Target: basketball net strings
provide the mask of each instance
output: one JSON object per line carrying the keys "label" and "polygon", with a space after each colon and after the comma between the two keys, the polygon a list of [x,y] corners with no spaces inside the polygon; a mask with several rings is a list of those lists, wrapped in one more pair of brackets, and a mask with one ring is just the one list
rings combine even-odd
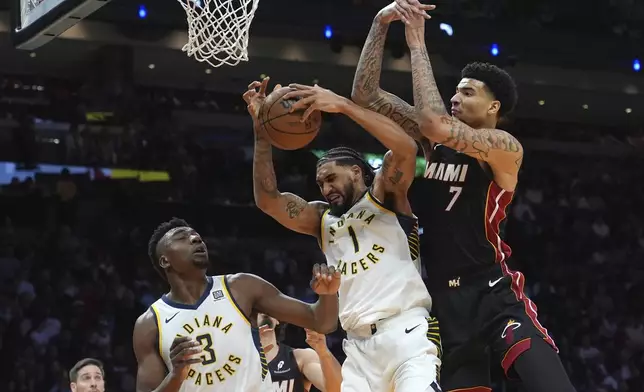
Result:
{"label": "basketball net strings", "polygon": [[188,30],[188,43],[181,49],[189,56],[194,57],[197,61],[206,62],[214,67],[218,67],[225,64],[233,67],[242,61],[248,61],[248,51],[249,31],[259,0],[179,0],[187,14]]}

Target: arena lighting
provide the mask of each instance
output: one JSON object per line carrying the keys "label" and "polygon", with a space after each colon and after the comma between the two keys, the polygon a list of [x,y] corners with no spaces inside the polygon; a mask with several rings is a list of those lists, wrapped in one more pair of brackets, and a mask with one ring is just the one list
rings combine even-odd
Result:
{"label": "arena lighting", "polygon": [[330,25],[326,25],[324,31],[324,35],[326,39],[330,39],[333,37],[333,33],[332,28]]}
{"label": "arena lighting", "polygon": [[146,5],[139,5],[138,11],[138,15],[140,19],[145,19],[147,16],[147,10],[145,6]]}
{"label": "arena lighting", "polygon": [[[377,168],[381,166],[384,159],[384,154],[365,153],[362,154],[367,161],[372,167]],[[426,163],[425,158],[417,157],[416,160],[416,168],[415,177],[422,177],[425,171]],[[321,150],[315,149],[311,151],[318,159],[322,157],[327,150]]]}
{"label": "arena lighting", "polygon": [[498,44],[494,43],[491,46],[490,52],[492,56],[498,56],[499,54],[499,49]]}
{"label": "arena lighting", "polygon": [[440,30],[444,32],[449,36],[453,36],[454,31],[452,26],[450,24],[444,23],[440,23],[439,28],[440,26]]}
{"label": "arena lighting", "polygon": [[635,72],[639,72],[641,69],[641,64],[639,59],[635,59],[633,62],[633,63],[632,67]]}

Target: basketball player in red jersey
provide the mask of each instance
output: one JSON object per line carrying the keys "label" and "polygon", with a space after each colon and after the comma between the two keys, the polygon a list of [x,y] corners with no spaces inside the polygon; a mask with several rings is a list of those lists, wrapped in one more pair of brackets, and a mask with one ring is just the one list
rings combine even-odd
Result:
{"label": "basketball player in red jersey", "polygon": [[[523,148],[516,138],[497,127],[498,121],[513,110],[517,100],[516,85],[508,73],[492,64],[473,63],[466,66],[451,101],[451,114],[447,111],[437,88],[425,43],[425,11],[435,9],[416,0],[397,0],[378,13],[364,46],[354,82],[352,98],[361,105],[386,115],[398,122],[423,146],[427,167],[422,185],[428,201],[425,207],[432,224],[425,226],[423,259],[428,262],[429,288],[435,300],[434,309],[440,322],[444,353],[440,384],[445,391],[490,392],[490,352],[494,361],[501,365],[507,377],[520,379],[525,391],[575,391],[557,355],[558,349],[546,330],[537,319],[537,308],[523,291],[525,280],[521,273],[510,270],[507,263],[512,251],[503,240],[502,227],[518,181],[518,174],[523,158]],[[413,80],[414,108],[395,96],[380,89],[379,84],[384,45],[388,24],[402,18],[406,25],[406,39],[410,49]]]}

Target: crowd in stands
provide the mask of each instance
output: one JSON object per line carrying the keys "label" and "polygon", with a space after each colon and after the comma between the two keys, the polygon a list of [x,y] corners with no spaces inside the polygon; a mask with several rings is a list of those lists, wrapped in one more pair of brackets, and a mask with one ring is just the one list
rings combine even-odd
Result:
{"label": "crowd in stands", "polygon": [[[182,203],[156,197],[164,186],[104,179],[92,182],[82,176],[39,177],[27,184],[5,185],[0,196],[3,214],[0,226],[0,345],[3,374],[0,389],[7,392],[66,391],[65,370],[81,357],[92,356],[106,361],[109,390],[133,392],[135,367],[131,345],[132,326],[137,316],[167,288],[152,269],[146,254],[146,242],[154,226],[175,214],[187,218],[207,239],[213,261],[213,273],[252,272],[264,277],[289,294],[308,301],[314,298],[307,286],[311,264],[323,259],[313,240],[291,241],[296,235],[283,230],[251,205],[248,192],[236,194],[242,186],[251,189],[250,166],[241,153],[227,156],[227,167],[237,169],[228,179],[240,175],[239,189],[217,178],[221,169],[196,174],[196,183],[217,188],[222,199]],[[515,252],[514,266],[527,273],[527,291],[539,307],[540,318],[557,342],[565,365],[579,392],[644,391],[644,264],[644,220],[638,204],[644,199],[643,176],[635,162],[597,158],[588,159],[534,154],[526,162],[508,226],[508,240]],[[283,188],[315,197],[315,186],[311,177],[279,170]],[[411,193],[412,205],[419,206],[421,226],[432,222],[422,222],[423,184],[418,180]],[[303,334],[292,326],[285,333],[288,343],[303,346]],[[341,358],[341,330],[328,338],[333,351]]]}
{"label": "crowd in stands", "polygon": [[[23,101],[2,93],[0,119],[20,119],[21,129],[33,129],[33,117],[64,122],[70,127],[63,133],[52,159],[65,164],[169,170],[171,182],[143,183],[136,180],[89,179],[87,175],[42,175],[4,185],[0,191],[0,358],[0,390],[10,392],[68,392],[67,369],[81,358],[91,356],[105,361],[109,391],[133,392],[136,371],[130,339],[134,321],[167,287],[155,273],[146,254],[146,243],[155,225],[174,216],[185,217],[207,239],[212,260],[212,273],[253,272],[267,279],[288,294],[308,301],[315,298],[308,286],[311,264],[324,260],[314,241],[288,232],[254,207],[252,196],[252,134],[250,130],[233,143],[205,144],[202,134],[185,130],[169,116],[173,109],[244,114],[245,108],[237,96],[142,88],[125,103],[137,109],[138,117],[114,104],[110,118],[96,125],[86,115],[92,109],[79,86],[35,80],[27,82],[5,78],[0,88],[21,93]],[[644,210],[639,208],[644,196],[641,156],[577,156],[528,150],[507,228],[507,239],[514,252],[513,265],[527,275],[526,291],[539,307],[540,319],[557,343],[565,366],[579,392],[639,392],[644,390],[644,224]],[[281,189],[297,193],[310,200],[320,197],[312,175],[316,158],[309,150],[274,154]],[[621,131],[581,132],[582,127],[560,126],[561,130],[544,135],[542,125],[520,120],[511,125],[519,138],[541,137],[565,142],[570,140],[602,143],[610,132],[620,144],[629,141]],[[382,148],[357,132],[339,139],[333,128],[346,126],[347,122],[332,120],[330,137],[317,139],[315,147],[324,148],[342,140],[346,144],[382,153]],[[0,155],[30,151],[19,143],[33,142],[32,164],[45,156],[45,132],[33,132],[31,141],[20,138],[4,142]],[[424,196],[422,180],[417,180],[409,194],[422,226],[432,223],[423,219],[423,203],[432,202]],[[304,346],[303,331],[290,325],[284,335],[289,345]],[[328,337],[331,350],[342,360],[341,330]],[[501,388],[499,365],[493,363],[499,392]],[[47,103],[33,103],[34,96]],[[103,131],[89,132],[96,126]],[[545,128],[558,129],[556,123]]]}

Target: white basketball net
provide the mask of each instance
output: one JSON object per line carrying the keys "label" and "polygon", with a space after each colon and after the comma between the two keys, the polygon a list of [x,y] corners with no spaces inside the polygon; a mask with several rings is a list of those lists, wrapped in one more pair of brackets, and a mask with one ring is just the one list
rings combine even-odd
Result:
{"label": "white basketball net", "polygon": [[188,30],[188,42],[182,49],[189,56],[194,57],[197,61],[206,62],[214,67],[218,67],[224,64],[234,66],[243,61],[248,61],[248,51],[249,31],[259,0],[179,0],[187,14]]}

